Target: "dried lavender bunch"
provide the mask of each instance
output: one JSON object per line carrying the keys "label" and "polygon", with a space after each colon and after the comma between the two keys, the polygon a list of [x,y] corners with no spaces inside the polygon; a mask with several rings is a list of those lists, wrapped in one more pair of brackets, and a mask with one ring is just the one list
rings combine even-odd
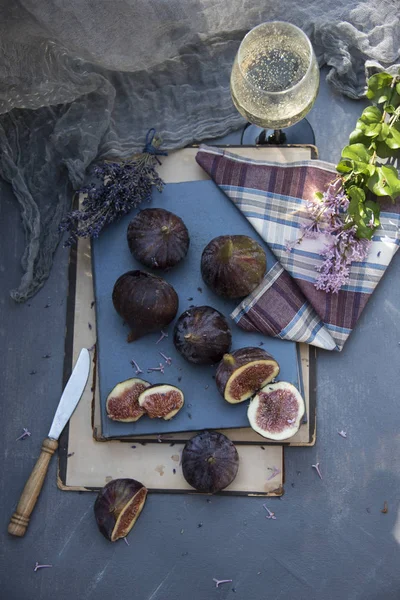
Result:
{"label": "dried lavender bunch", "polygon": [[161,192],[164,186],[163,180],[159,177],[155,168],[156,164],[161,164],[157,157],[159,155],[167,155],[167,153],[160,150],[161,138],[156,136],[155,130],[151,129],[147,134],[145,146],[142,153],[135,155],[129,160],[118,163],[106,161],[92,168],[92,172],[98,181],[82,188],[78,192],[86,195],[81,209],[70,211],[61,222],[59,228],[60,232],[69,231],[69,237],[63,245],[67,247],[75,243],[79,237],[85,238],[89,237],[94,238],[98,237],[103,227],[115,221],[143,202],[150,201],[153,187],[154,186]]}

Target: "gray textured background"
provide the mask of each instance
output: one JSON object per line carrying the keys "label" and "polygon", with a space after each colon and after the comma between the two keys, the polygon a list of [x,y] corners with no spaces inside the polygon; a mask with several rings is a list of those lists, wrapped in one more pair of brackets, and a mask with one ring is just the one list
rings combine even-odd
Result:
{"label": "gray textured background", "polygon": [[[109,543],[98,533],[92,514],[94,494],[60,492],[56,487],[56,460],[53,464],[25,539],[8,538],[6,531],[8,521],[24,483],[34,463],[61,393],[67,285],[67,252],[59,247],[51,277],[41,292],[26,305],[18,306],[8,296],[8,290],[19,284],[19,259],[24,243],[17,207],[6,184],[0,184],[0,288],[1,292],[0,335],[1,408],[0,431],[1,458],[0,473],[2,526],[0,536],[0,596],[6,600],[86,600],[90,598],[129,600],[209,600],[214,598],[240,600],[307,600],[397,600],[400,596],[400,521],[399,410],[398,406],[400,339],[400,259],[397,255],[342,353],[318,352],[317,404],[318,440],[314,449],[287,449],[286,454],[286,492],[282,500],[271,499],[266,503],[276,513],[277,521],[266,520],[261,499],[213,497],[209,504],[204,497],[150,495],[145,510],[129,537],[130,545]],[[332,94],[323,81],[317,103],[311,113],[321,159],[336,160],[363,105]],[[234,584],[215,589],[212,578],[233,578]],[[30,429],[33,437],[21,442],[14,442],[24,426]],[[53,568],[33,573],[35,561],[54,564]],[[320,481],[310,464],[320,461],[324,479]],[[336,432],[343,428],[349,435],[345,441]],[[386,499],[389,509],[388,515],[380,512]],[[50,352],[49,359],[40,358]]]}

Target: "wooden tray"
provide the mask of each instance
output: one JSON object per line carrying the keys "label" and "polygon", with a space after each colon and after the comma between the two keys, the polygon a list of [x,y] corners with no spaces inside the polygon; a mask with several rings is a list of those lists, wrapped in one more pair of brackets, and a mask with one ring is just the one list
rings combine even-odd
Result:
{"label": "wooden tray", "polygon": [[[156,436],[144,436],[130,440],[103,442],[98,399],[96,392],[96,356],[93,348],[93,367],[91,379],[76,410],[60,440],[58,486],[64,490],[92,491],[101,487],[111,478],[127,476],[141,479],[152,491],[197,493],[187,486],[180,473],[178,457],[185,441],[192,434],[172,434],[160,441]],[[241,466],[237,479],[223,494],[244,495],[279,495],[283,493],[283,449],[281,444],[269,442],[248,428],[223,431],[236,443],[240,456]],[[69,376],[72,366],[82,346],[91,347],[95,345],[95,314],[93,308],[93,289],[90,248],[86,240],[78,243],[78,251],[71,251],[70,274],[70,286],[68,304],[68,326],[66,344],[65,379]],[[315,366],[314,353],[310,357],[309,347],[301,344],[299,348],[308,419],[288,445],[311,445],[315,443],[315,398],[313,381]],[[283,149],[279,149],[281,161],[309,158],[309,152],[291,148],[290,157]],[[182,150],[179,164],[186,161],[192,169],[193,149]],[[252,157],[258,148],[244,149]],[[263,149],[263,158],[270,154],[272,149]],[[275,477],[270,478],[274,470],[281,471]],[[179,177],[179,169],[172,174]],[[162,176],[167,180],[166,174],[162,171]],[[275,154],[272,160],[278,160]]]}

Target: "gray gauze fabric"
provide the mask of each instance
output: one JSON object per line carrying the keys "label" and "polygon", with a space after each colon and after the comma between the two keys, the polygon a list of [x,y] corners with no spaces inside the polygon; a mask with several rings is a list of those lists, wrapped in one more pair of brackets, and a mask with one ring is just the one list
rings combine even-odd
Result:
{"label": "gray gauze fabric", "polygon": [[225,0],[70,0],[63,2],[56,0],[3,0],[0,4],[0,175],[11,184],[21,211],[22,222],[26,235],[26,249],[22,258],[23,277],[19,289],[12,292],[14,300],[23,301],[34,294],[48,277],[54,252],[59,241],[58,224],[71,202],[72,191],[82,184],[86,168],[92,161],[106,156],[127,157],[142,146],[147,129],[154,127],[162,134],[167,148],[178,148],[194,141],[223,135],[244,123],[232,105],[229,89],[229,77],[232,63],[241,39],[251,27],[268,20],[287,20],[301,27],[311,38],[320,64],[330,67],[328,78],[335,89],[355,99],[364,94],[366,68],[377,69],[394,65],[399,59],[400,32],[398,0]]}

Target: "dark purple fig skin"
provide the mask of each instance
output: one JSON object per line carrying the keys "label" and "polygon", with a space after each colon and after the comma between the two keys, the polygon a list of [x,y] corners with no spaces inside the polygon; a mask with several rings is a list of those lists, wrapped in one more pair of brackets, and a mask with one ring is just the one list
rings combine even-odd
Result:
{"label": "dark purple fig skin", "polygon": [[127,236],[128,245],[133,256],[144,265],[150,268],[164,270],[168,270],[180,262],[187,254],[190,241],[188,230],[180,217],[162,208],[149,208],[140,211],[130,223],[128,227]]}
{"label": "dark purple fig skin", "polygon": [[179,302],[177,293],[172,286],[160,277],[135,269],[120,276],[114,286],[112,297],[114,308],[129,326],[131,331],[127,338],[129,343],[151,332],[158,331],[169,324],[176,316]]}
{"label": "dark purple fig skin", "polygon": [[271,355],[261,348],[257,347],[246,347],[237,350],[230,354],[223,357],[217,369],[215,378],[217,387],[221,395],[224,397],[225,389],[228,381],[231,376],[237,369],[254,361],[265,360],[275,360]]}
{"label": "dark purple fig skin", "polygon": [[184,312],[179,318],[175,325],[174,332],[174,344],[176,348],[185,359],[194,364],[214,364],[220,361],[224,354],[226,354],[231,349],[232,336],[227,319],[220,312],[213,308],[208,306],[201,306],[192,308]]}
{"label": "dark purple fig skin", "polygon": [[204,282],[219,296],[230,298],[240,298],[248,295],[257,287],[263,278],[266,270],[266,255],[262,247],[250,237],[242,235],[227,235],[214,238],[203,251],[201,261],[201,272]]}
{"label": "dark purple fig skin", "polygon": [[[146,500],[147,490],[143,484],[133,479],[123,478],[113,480],[106,484],[100,491],[96,499],[94,506],[94,511],[97,524],[100,531],[108,540],[113,541],[125,536],[129,531],[131,527],[132,521],[135,522],[141,511]],[[115,529],[118,518],[120,514],[127,505],[136,495],[137,503],[136,510],[130,516],[129,522],[120,523],[117,529]]]}
{"label": "dark purple fig skin", "polygon": [[196,435],[187,442],[182,453],[182,469],[184,478],[192,487],[201,492],[208,493],[215,493],[227,487],[236,477],[239,465],[239,457],[235,445],[224,435],[215,431],[206,431]]}

